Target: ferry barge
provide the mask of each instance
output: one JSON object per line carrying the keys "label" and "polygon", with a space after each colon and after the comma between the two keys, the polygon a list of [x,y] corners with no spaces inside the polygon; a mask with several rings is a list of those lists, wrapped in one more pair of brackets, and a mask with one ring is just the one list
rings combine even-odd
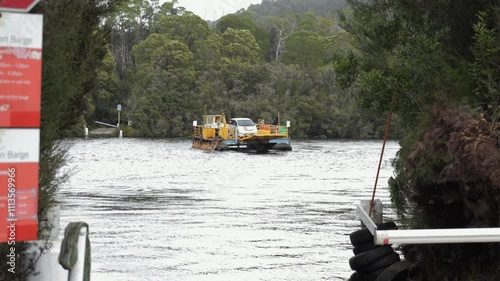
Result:
{"label": "ferry barge", "polygon": [[207,150],[228,150],[232,149],[237,150],[253,151],[261,153],[269,152],[270,150],[291,151],[292,149],[290,142],[289,132],[290,122],[286,121],[286,126],[264,124],[264,120],[260,120],[256,125],[250,118],[232,118],[228,123],[225,114],[219,115],[203,115],[202,125],[198,125],[197,121],[193,121],[193,126],[194,130],[192,147]]}

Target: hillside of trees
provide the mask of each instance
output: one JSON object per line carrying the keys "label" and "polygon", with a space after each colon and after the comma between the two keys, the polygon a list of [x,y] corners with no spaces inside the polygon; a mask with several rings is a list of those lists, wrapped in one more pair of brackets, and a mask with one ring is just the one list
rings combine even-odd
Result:
{"label": "hillside of trees", "polygon": [[263,0],[261,4],[250,5],[247,9],[241,9],[244,11],[254,12],[258,17],[275,16],[281,16],[288,13],[304,15],[310,12],[322,17],[327,17],[336,16],[338,10],[342,10],[347,6],[347,2],[344,0],[310,0],[306,1],[302,0]]}
{"label": "hillside of trees", "polygon": [[[85,119],[88,126],[92,127],[95,121],[117,123],[116,103],[123,106],[122,117],[123,122],[131,121],[132,127],[140,136],[155,137],[182,137],[191,135],[192,120],[200,120],[204,112],[211,114],[225,113],[230,117],[249,117],[255,120],[262,119],[272,122],[279,113],[282,120],[291,120],[291,133],[294,138],[314,137],[329,138],[380,138],[383,134],[386,116],[369,109],[359,109],[354,94],[350,89],[342,89],[339,85],[351,78],[339,76],[337,69],[344,67],[352,57],[351,44],[352,37],[340,29],[333,13],[340,5],[330,1],[291,1],[265,1],[262,6],[252,5],[249,10],[224,16],[212,25],[173,2],[166,2],[160,6],[158,1],[132,0],[124,3],[118,11],[106,18],[105,26],[111,37],[108,51],[98,70],[98,87],[85,96]],[[286,4],[290,8],[282,11],[279,16],[262,14],[259,9],[267,10],[268,4],[277,9]],[[318,16],[311,9],[322,11],[326,16]],[[391,136],[397,137],[397,125]]]}

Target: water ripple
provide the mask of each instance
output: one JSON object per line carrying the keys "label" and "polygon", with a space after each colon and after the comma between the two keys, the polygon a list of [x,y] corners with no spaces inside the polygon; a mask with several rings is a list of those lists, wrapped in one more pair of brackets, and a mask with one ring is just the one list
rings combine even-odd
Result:
{"label": "water ripple", "polygon": [[[130,139],[97,139],[68,141],[71,162],[65,167],[69,171],[77,171],[60,190],[59,199],[62,203],[61,226],[71,221],[89,222],[92,248],[92,281],[177,280],[346,280],[351,273],[348,262],[352,254],[348,234],[360,227],[354,206],[362,200],[370,199],[382,144],[378,141],[295,141],[293,152],[260,155],[232,152],[209,152],[191,149],[189,141],[142,140]],[[392,172],[390,167],[383,166],[377,196],[387,207],[390,201],[386,183]],[[386,160],[394,157],[398,148],[396,141],[387,144]],[[394,218],[394,213],[388,208],[385,217]]]}

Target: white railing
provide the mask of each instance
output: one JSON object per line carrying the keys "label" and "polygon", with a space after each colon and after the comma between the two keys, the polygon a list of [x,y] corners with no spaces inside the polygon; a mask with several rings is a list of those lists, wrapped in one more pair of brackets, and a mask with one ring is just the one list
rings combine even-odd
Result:
{"label": "white railing", "polygon": [[469,243],[481,243],[500,242],[500,228],[470,228],[436,229],[397,230],[378,230],[376,225],[365,211],[361,205],[357,205],[357,212],[364,224],[374,237],[374,243],[377,245],[400,244],[438,244]]}
{"label": "white railing", "polygon": [[101,125],[112,127],[114,128],[118,128],[118,126],[116,125],[114,125],[102,122],[96,121],[94,122]]}

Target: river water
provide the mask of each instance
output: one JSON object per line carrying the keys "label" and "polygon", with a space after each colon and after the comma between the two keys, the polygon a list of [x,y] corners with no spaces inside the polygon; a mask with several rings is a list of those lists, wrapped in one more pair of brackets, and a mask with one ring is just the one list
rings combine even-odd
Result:
{"label": "river water", "polygon": [[[189,141],[115,139],[70,140],[69,161],[66,170],[72,173],[70,180],[62,186],[58,196],[61,202],[61,229],[73,221],[83,221],[89,224],[92,253],[92,281],[181,280],[347,280],[351,273],[348,261],[353,254],[348,235],[360,227],[354,208],[363,199],[371,199],[382,141],[293,141],[293,152],[259,155],[231,151],[221,152],[210,152],[192,149]],[[386,147],[376,198],[384,203],[386,220],[395,219],[390,204],[387,180],[393,173],[388,161],[394,157],[399,147],[398,142],[389,142]]]}

